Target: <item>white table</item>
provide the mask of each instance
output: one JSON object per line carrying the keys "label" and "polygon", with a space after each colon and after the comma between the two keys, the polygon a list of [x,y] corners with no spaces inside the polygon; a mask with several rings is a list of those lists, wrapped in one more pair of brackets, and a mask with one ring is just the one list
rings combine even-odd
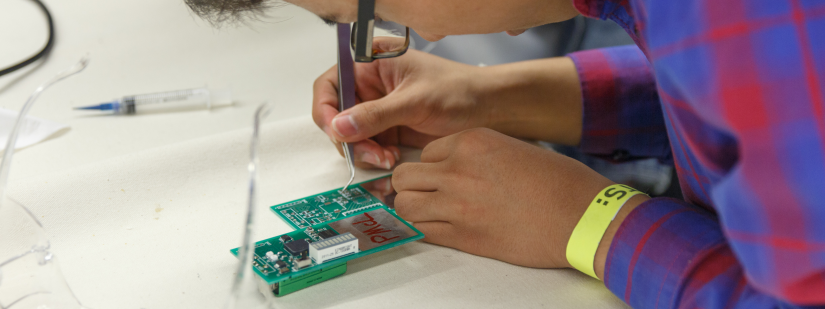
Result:
{"label": "white table", "polygon": [[[0,107],[17,110],[36,86],[88,53],[92,60],[86,71],[47,90],[30,114],[71,125],[70,131],[18,152],[12,170],[12,196],[31,208],[50,232],[65,275],[81,302],[92,308],[216,308],[222,305],[235,262],[227,250],[238,245],[243,212],[248,134],[255,107],[267,100],[276,104],[264,136],[264,183],[276,189],[262,193],[261,204],[270,205],[338,187],[346,176],[345,166],[324,135],[309,120],[312,81],[335,62],[334,31],[313,15],[292,6],[271,11],[270,16],[245,27],[216,29],[194,16],[180,0],[56,1],[46,1],[55,18],[57,41],[51,56],[43,63],[0,78]],[[348,275],[279,299],[284,308],[345,307],[513,307],[600,308],[625,306],[601,284],[571,270],[541,270],[524,268],[423,243],[415,243],[351,262]],[[122,117],[72,111],[72,107],[103,102],[124,95],[190,88],[206,85],[214,89],[232,88],[237,104],[213,110]],[[45,21],[35,5],[24,0],[5,0],[0,5],[0,66],[10,64],[37,51],[46,39]],[[260,206],[261,232],[271,236],[291,230]],[[360,180],[379,174],[375,172],[360,172]],[[414,152],[404,159],[415,161]],[[182,255],[197,253],[194,259]]]}
{"label": "white table", "polygon": [[[58,72],[78,61],[85,53],[90,55],[91,63],[85,72],[64,81],[47,91],[33,109],[30,114],[71,125],[71,130],[62,136],[20,152],[12,177],[16,179],[40,175],[140,151],[249,126],[255,108],[263,101],[270,100],[278,106],[269,119],[273,121],[309,114],[310,109],[312,81],[335,63],[334,31],[309,13],[295,7],[286,7],[272,11],[271,17],[246,27],[215,29],[191,13],[181,0],[142,0],[138,1],[45,1],[54,14],[57,42],[49,59],[38,67],[30,67],[0,79],[0,107],[17,110],[37,86]],[[207,111],[128,117],[114,117],[85,112],[72,111],[71,107],[101,103],[121,96],[204,86],[216,89],[232,88],[238,102],[234,107]],[[40,48],[46,39],[45,19],[34,4],[24,0],[5,0],[0,5],[0,62],[4,66],[24,58]]]}

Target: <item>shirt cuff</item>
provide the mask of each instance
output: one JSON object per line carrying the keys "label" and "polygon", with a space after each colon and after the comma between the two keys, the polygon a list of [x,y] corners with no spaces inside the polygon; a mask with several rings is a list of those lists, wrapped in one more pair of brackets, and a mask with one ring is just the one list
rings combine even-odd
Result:
{"label": "shirt cuff", "polygon": [[642,52],[635,46],[622,46],[577,52],[569,55],[576,67],[581,83],[583,106],[583,128],[580,149],[586,153],[619,161],[636,158],[656,157],[665,162],[670,161],[670,146],[655,80],[648,61]]}
{"label": "shirt cuff", "polygon": [[604,282],[609,289],[633,308],[671,308],[678,302],[683,284],[693,268],[702,261],[702,257],[712,253],[725,243],[721,229],[715,216],[704,210],[679,200],[667,198],[655,198],[642,203],[627,216],[615,235],[606,260]]}

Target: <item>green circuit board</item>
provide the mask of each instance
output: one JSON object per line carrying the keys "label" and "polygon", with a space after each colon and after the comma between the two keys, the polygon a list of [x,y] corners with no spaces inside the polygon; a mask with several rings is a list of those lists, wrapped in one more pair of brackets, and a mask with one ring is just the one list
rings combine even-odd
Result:
{"label": "green circuit board", "polygon": [[395,193],[390,186],[390,177],[384,177],[352,185],[345,192],[341,189],[332,190],[315,195],[270,207],[273,212],[294,228],[299,229],[325,222],[334,221],[350,215],[377,207],[386,206],[394,214],[393,204]]}
{"label": "green circuit board", "polygon": [[[397,216],[392,208],[395,193],[389,185],[389,176],[354,185],[345,191],[341,189],[333,190],[271,207],[276,214],[297,230],[292,232],[256,242],[253,260],[253,268],[256,274],[265,281],[276,296],[281,296],[344,274],[347,261],[422,239],[425,235]],[[357,238],[358,250],[327,260],[308,259],[306,251],[302,251],[306,245],[323,244],[347,235],[351,238]],[[230,251],[237,256],[238,247]]]}

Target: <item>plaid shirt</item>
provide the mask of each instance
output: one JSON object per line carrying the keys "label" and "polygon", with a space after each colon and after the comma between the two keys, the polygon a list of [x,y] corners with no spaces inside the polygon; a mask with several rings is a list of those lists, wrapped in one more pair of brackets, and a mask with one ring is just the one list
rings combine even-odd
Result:
{"label": "plaid shirt", "polygon": [[637,207],[621,226],[610,249],[604,277],[607,287],[634,308],[768,308],[825,305],[825,156],[825,0],[573,0],[578,10],[587,16],[612,20],[623,26],[639,45],[571,53],[581,79],[584,103],[584,130],[580,147],[586,152],[619,160],[654,156],[675,165],[686,200],[655,198]]}

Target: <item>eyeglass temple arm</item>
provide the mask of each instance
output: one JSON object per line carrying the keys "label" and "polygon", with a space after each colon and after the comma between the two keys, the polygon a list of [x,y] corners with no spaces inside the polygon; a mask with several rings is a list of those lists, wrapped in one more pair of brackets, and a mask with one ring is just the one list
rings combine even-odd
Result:
{"label": "eyeglass temple arm", "polygon": [[376,54],[371,58],[374,59],[380,59],[393,58],[398,57],[403,55],[408,51],[410,44],[411,37],[410,36],[410,28],[406,26],[406,33],[405,44],[400,50],[392,52],[380,53]]}

